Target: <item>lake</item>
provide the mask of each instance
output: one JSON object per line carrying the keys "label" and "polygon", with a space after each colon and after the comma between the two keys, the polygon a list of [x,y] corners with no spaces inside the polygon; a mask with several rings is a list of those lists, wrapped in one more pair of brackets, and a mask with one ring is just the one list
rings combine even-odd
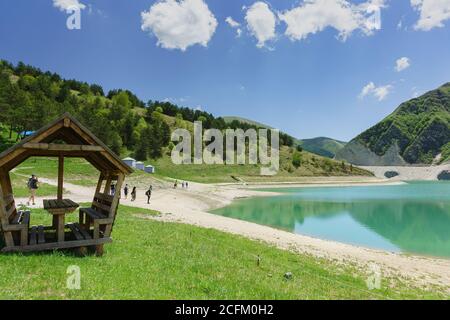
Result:
{"label": "lake", "polygon": [[398,185],[335,187],[322,187],[267,189],[263,190],[283,193],[277,196],[249,198],[236,201],[227,207],[211,211],[216,214],[270,226],[299,234],[361,246],[398,252],[450,258],[450,182],[413,182]]}

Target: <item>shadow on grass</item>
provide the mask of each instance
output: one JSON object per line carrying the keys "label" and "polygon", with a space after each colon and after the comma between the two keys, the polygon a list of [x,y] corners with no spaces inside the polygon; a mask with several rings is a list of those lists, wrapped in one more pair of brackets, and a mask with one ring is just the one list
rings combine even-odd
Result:
{"label": "shadow on grass", "polygon": [[86,246],[87,249],[85,253],[80,253],[79,248],[56,249],[50,250],[37,251],[27,252],[1,252],[2,249],[6,246],[4,240],[3,235],[1,233],[0,239],[0,255],[9,256],[21,256],[25,257],[36,256],[60,256],[77,258],[98,257],[96,255],[95,246]]}

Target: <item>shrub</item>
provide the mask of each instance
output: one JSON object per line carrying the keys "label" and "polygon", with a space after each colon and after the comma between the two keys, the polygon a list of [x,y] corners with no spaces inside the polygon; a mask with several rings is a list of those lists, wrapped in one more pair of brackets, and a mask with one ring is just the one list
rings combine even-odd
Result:
{"label": "shrub", "polygon": [[300,152],[295,152],[293,155],[293,157],[292,164],[297,168],[301,166],[302,158],[302,157]]}

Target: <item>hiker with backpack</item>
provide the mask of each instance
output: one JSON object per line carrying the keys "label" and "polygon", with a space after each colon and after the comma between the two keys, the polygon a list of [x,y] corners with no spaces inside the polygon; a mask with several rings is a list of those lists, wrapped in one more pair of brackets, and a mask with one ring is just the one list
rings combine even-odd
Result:
{"label": "hiker with backpack", "polygon": [[38,188],[38,182],[39,182],[36,176],[36,175],[33,174],[29,179],[27,183],[27,186],[29,190],[30,195],[28,200],[27,205],[30,205],[30,202],[32,202],[32,205],[35,205],[35,201],[36,191]]}
{"label": "hiker with backpack", "polygon": [[145,194],[147,197],[147,204],[150,204],[150,200],[152,192],[152,185],[150,185],[148,190],[147,190]]}
{"label": "hiker with backpack", "polygon": [[129,188],[127,183],[124,188],[125,201],[126,199],[127,201],[128,195]]}
{"label": "hiker with backpack", "polygon": [[131,201],[135,201],[136,199],[136,195],[137,191],[135,186],[134,186],[131,193]]}

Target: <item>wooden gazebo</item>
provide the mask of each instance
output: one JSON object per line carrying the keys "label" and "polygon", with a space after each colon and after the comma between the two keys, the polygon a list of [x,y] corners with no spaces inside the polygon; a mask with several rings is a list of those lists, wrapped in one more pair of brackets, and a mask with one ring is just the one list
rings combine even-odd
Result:
{"label": "wooden gazebo", "polygon": [[[103,244],[112,241],[111,234],[120,198],[120,190],[126,175],[131,173],[132,169],[127,165],[85,127],[70,115],[66,113],[58,119],[26,138],[16,145],[0,154],[0,232],[3,236],[5,245],[0,251],[5,252],[18,252],[37,251],[70,248],[79,248],[80,252],[85,252],[87,247],[94,247],[98,255],[103,253]],[[16,207],[9,172],[27,159],[35,156],[44,157],[58,157],[58,181],[57,198],[44,200],[44,208],[54,217],[52,226],[30,226],[30,211],[20,210]],[[64,214],[75,211],[79,205],[70,199],[63,199],[64,158],[76,157],[85,159],[99,170],[100,174],[91,207],[79,209],[79,222],[75,223],[65,224]],[[110,194],[111,183],[115,183],[117,192],[113,195]]]}

